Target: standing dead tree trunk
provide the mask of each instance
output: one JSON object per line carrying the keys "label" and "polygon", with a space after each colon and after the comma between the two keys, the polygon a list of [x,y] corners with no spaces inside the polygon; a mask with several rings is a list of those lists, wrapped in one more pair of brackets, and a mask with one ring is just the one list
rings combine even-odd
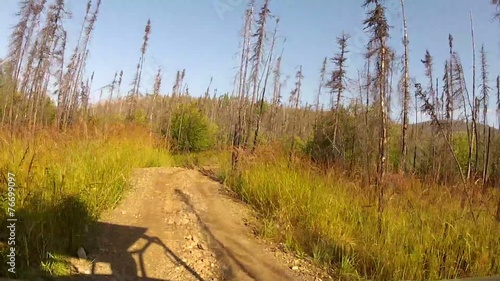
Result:
{"label": "standing dead tree trunk", "polygon": [[483,178],[483,189],[486,185],[488,173],[489,157],[489,149],[491,133],[488,129],[488,135],[486,134],[487,122],[487,118],[489,98],[490,87],[488,85],[488,68],[485,49],[484,50],[484,43],[481,48],[481,78],[482,82],[480,86],[481,86],[481,94],[480,101],[483,105],[483,138],[484,142],[483,167],[482,180]]}
{"label": "standing dead tree trunk", "polygon": [[320,101],[323,88],[325,81],[326,71],[328,58],[326,56],[323,61],[322,66],[320,72],[320,81],[317,94],[316,96],[315,105],[315,109],[317,113],[320,111]]}
{"label": "standing dead tree trunk", "polygon": [[[7,60],[10,66],[11,76],[13,80],[14,84],[12,88],[11,98],[9,110],[9,122],[12,130],[16,118],[17,121],[17,114],[14,118],[14,106],[15,96],[19,90],[22,94],[26,94],[26,90],[24,90],[32,76],[30,73],[37,49],[38,41],[36,41],[34,46],[30,49],[32,45],[33,36],[39,25],[41,15],[46,4],[46,0],[25,0],[20,3],[19,11],[16,15],[20,18],[18,23],[13,27],[13,31],[10,39]],[[24,112],[20,112],[24,117],[28,116],[26,110],[28,103],[25,98],[21,105]],[[24,64],[24,75],[21,76]],[[23,62],[27,59],[26,64]]]}
{"label": "standing dead tree trunk", "polygon": [[345,85],[346,73],[346,63],[347,59],[346,55],[350,52],[347,49],[347,42],[350,37],[348,34],[344,33],[339,37],[337,37],[337,43],[340,51],[332,60],[336,68],[332,73],[331,79],[328,83],[329,89],[330,87],[332,93],[336,93],[336,100],[335,104],[334,113],[335,118],[334,123],[332,145],[334,149],[338,151],[336,138],[338,130],[340,109],[341,103],[342,95],[346,87]]}
{"label": "standing dead tree trunk", "polygon": [[271,71],[273,55],[277,32],[279,22],[279,18],[276,18],[276,23],[273,35],[273,37],[270,50],[268,59],[266,63],[266,65],[267,69],[264,83],[262,92],[259,103],[260,103],[259,109],[257,117],[257,122],[255,131],[254,136],[252,151],[252,153],[255,152],[256,146],[257,148],[258,136],[262,120],[262,117],[264,109],[264,103],[266,90],[267,86],[267,82]]}
{"label": "standing dead tree trunk", "polygon": [[461,98],[462,102],[462,108],[464,113],[467,132],[468,148],[467,167],[467,171],[466,178],[468,182],[471,179],[473,151],[474,147],[473,128],[470,124],[470,118],[468,110],[469,108],[471,111],[471,116],[474,108],[472,105],[469,93],[466,86],[464,75],[463,67],[459,57],[455,52],[453,59],[454,61],[454,70],[453,68],[454,79],[453,83],[457,84],[455,95],[456,94],[457,98]]}
{"label": "standing dead tree trunk", "polygon": [[454,121],[455,99],[454,82],[455,84],[454,73],[454,60],[453,41],[453,37],[450,33],[448,38],[449,46],[449,56],[450,54],[449,63],[449,92],[448,90],[449,95],[447,98],[447,112],[449,112],[449,124],[450,128],[449,133],[449,140],[453,146],[454,141],[453,134],[454,129],[453,126]]}
{"label": "standing dead tree trunk", "polygon": [[471,32],[472,50],[472,62],[473,60],[472,73],[473,77],[472,82],[472,142],[474,146],[472,150],[475,150],[474,164],[474,168],[473,170],[475,175],[477,173],[478,159],[479,152],[478,141],[478,133],[477,124],[479,109],[479,101],[476,97],[476,50],[474,32],[474,27],[472,11],[471,10],[470,15]]}
{"label": "standing dead tree trunk", "polygon": [[136,109],[139,96],[140,85],[143,67],[148,43],[151,30],[151,22],[149,18],[144,31],[143,43],[141,47],[141,56],[137,65],[136,72],[133,82],[133,87],[131,91],[130,102],[129,109],[127,117],[128,120],[135,120],[136,114]]}
{"label": "standing dead tree trunk", "polygon": [[29,87],[28,98],[29,96],[29,116],[33,129],[36,125],[38,120],[38,114],[42,115],[44,111],[40,111],[40,107],[44,106],[47,96],[47,90],[49,82],[52,76],[52,68],[55,60],[61,59],[59,55],[62,51],[62,46],[65,45],[65,40],[60,40],[66,35],[62,22],[69,14],[65,10],[64,1],[59,0],[49,6],[44,27],[40,31],[37,41],[40,42],[35,54],[36,65],[34,68],[34,74],[32,82]]}
{"label": "standing dead tree trunk", "polygon": [[123,79],[123,70],[121,70],[119,76],[117,84],[117,96],[119,104],[118,114],[118,118],[121,118],[122,109],[123,105],[123,97],[121,97],[121,86]]}
{"label": "standing dead tree trunk", "polygon": [[257,26],[257,30],[253,37],[256,37],[256,41],[253,47],[253,55],[250,60],[253,61],[252,74],[251,72],[252,92],[252,96],[249,111],[246,137],[244,143],[245,148],[247,147],[250,140],[251,132],[255,118],[254,117],[254,108],[256,101],[259,89],[259,84],[260,68],[262,63],[262,59],[264,55],[264,49],[266,41],[266,34],[267,20],[270,13],[269,6],[270,0],[265,0],[260,12],[259,17],[256,21]]}
{"label": "standing dead tree trunk", "polygon": [[282,83],[281,82],[281,65],[282,57],[284,49],[283,48],[280,55],[277,59],[275,66],[273,70],[274,79],[273,84],[273,96],[271,108],[271,112],[269,120],[269,128],[273,135],[273,139],[276,135],[277,126],[276,121],[278,112],[280,104],[281,96]]}
{"label": "standing dead tree trunk", "polygon": [[246,10],[245,22],[242,34],[243,39],[239,74],[239,78],[237,98],[237,120],[234,126],[234,130],[232,144],[233,148],[231,157],[232,169],[237,170],[240,157],[241,147],[244,131],[245,115],[246,111],[244,107],[246,101],[247,93],[246,95],[247,74],[250,58],[250,54],[252,30],[252,23],[255,0],[251,0],[249,9]]}
{"label": "standing dead tree trunk", "polygon": [[378,208],[378,230],[380,235],[382,231],[382,222],[384,191],[384,180],[386,164],[387,130],[388,117],[386,99],[387,81],[388,77],[389,53],[390,51],[387,45],[387,40],[389,37],[389,26],[385,14],[385,7],[377,0],[365,0],[363,7],[374,5],[374,8],[367,13],[367,19],[364,21],[365,29],[369,30],[372,35],[369,40],[368,45],[370,52],[367,57],[376,57],[377,66],[376,81],[378,87],[380,120],[379,145],[379,149],[377,165],[377,189],[378,198],[377,202]]}
{"label": "standing dead tree trunk", "polygon": [[299,120],[299,115],[300,117],[299,110],[300,98],[302,87],[302,81],[304,77],[302,73],[302,65],[300,65],[298,70],[296,74],[296,78],[295,89],[291,93],[290,98],[290,102],[293,106],[294,110],[294,119],[292,122],[292,129],[291,146],[289,156],[289,164],[293,164],[294,161],[296,140],[295,140],[297,133],[297,127]]}
{"label": "standing dead tree trunk", "polygon": [[[428,50],[426,50],[425,59],[421,61],[425,66],[425,74],[429,80],[428,96],[429,95],[434,109],[438,108],[437,107],[436,99],[436,92],[434,88],[433,71],[433,58]],[[432,178],[436,178],[437,174],[435,169],[436,165],[436,158],[435,135],[435,129],[432,125],[431,140],[431,148],[430,159],[429,159],[431,170],[427,173],[432,174]]]}
{"label": "standing dead tree trunk", "polygon": [[410,100],[409,77],[409,44],[407,26],[407,22],[405,8],[405,1],[401,0],[401,6],[403,18],[404,38],[404,81],[403,110],[402,136],[401,145],[401,161],[400,168],[404,172],[408,172],[407,163],[407,156],[408,150],[407,139],[407,135],[409,120],[409,104]]}
{"label": "standing dead tree trunk", "polygon": [[497,120],[498,118],[497,122],[499,130],[500,130],[500,75],[498,75],[496,79],[497,97],[497,110],[496,108]]}

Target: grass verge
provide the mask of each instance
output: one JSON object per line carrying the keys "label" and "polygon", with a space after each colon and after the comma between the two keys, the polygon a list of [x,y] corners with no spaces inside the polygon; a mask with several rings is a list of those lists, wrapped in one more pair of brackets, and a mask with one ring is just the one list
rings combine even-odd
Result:
{"label": "grass verge", "polygon": [[284,243],[291,251],[312,256],[319,264],[327,265],[331,270],[332,276],[337,276],[342,280],[433,280],[496,275],[500,274],[500,223],[494,220],[495,200],[500,194],[493,192],[485,196],[475,207],[479,217],[476,225],[463,207],[459,192],[452,188],[425,185],[415,180],[403,179],[400,183],[389,182],[386,193],[382,232],[378,234],[377,209],[374,203],[374,188],[361,188],[359,184],[347,179],[336,173],[323,173],[305,165],[289,167],[286,157],[268,157],[272,153],[261,151],[256,158],[241,165],[241,171],[237,174],[232,173],[226,168],[223,177],[244,201],[252,205],[262,216],[261,235]]}
{"label": "grass verge", "polygon": [[[115,206],[128,186],[131,173],[134,168],[171,165],[172,161],[167,153],[156,148],[156,141],[150,137],[147,131],[139,128],[125,130],[118,128],[109,128],[105,135],[97,130],[84,133],[80,130],[64,133],[59,133],[46,130],[38,131],[34,139],[31,134],[17,133],[14,137],[4,136],[0,138],[0,203],[2,211],[0,215],[1,229],[6,229],[6,218],[8,209],[7,186],[7,173],[13,173],[16,179],[15,200],[15,216],[18,220],[16,227],[16,275],[8,274],[6,260],[1,260],[0,275],[21,278],[28,278],[39,273],[40,269],[51,275],[62,274],[60,256],[67,253],[74,255],[80,246],[88,229],[104,210]],[[4,259],[9,249],[7,232],[2,231],[0,235],[0,259]]]}

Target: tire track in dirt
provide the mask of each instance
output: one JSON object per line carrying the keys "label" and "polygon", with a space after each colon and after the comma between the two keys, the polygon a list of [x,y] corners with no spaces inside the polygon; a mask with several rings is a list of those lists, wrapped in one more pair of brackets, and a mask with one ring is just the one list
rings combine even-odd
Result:
{"label": "tire track in dirt", "polygon": [[178,280],[182,281],[235,280],[241,281],[252,280],[297,280],[314,281],[327,280],[323,272],[315,268],[308,262],[298,260],[291,255],[277,250],[277,246],[258,239],[247,222],[256,221],[251,209],[226,194],[222,185],[208,178],[197,171],[180,168],[148,168],[135,170],[133,189],[127,192],[116,208],[105,213],[98,224],[98,233],[94,245],[89,248],[89,261],[73,260],[74,271],[86,280]]}

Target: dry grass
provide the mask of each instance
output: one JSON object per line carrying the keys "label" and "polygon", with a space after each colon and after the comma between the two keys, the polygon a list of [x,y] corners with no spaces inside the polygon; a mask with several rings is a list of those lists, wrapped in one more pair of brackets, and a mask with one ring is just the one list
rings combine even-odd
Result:
{"label": "dry grass", "polygon": [[285,156],[272,153],[275,149],[264,148],[251,161],[245,161],[240,175],[231,174],[226,168],[226,181],[244,200],[256,208],[263,217],[262,235],[284,242],[291,250],[312,256],[319,263],[329,265],[333,275],[345,280],[430,280],[500,274],[500,224],[494,217],[496,199],[500,194],[491,193],[475,200],[475,211],[479,216],[476,226],[467,210],[463,208],[461,194],[458,188],[448,188],[423,184],[416,180],[393,176],[389,176],[383,218],[383,233],[379,235],[377,229],[377,214],[372,187],[362,187],[359,183],[335,172],[326,173],[315,170],[305,160],[290,168]]}
{"label": "dry grass", "polygon": [[[106,129],[95,127],[80,128],[64,133],[59,133],[46,129],[37,131],[35,139],[28,141],[32,134],[28,132],[16,132],[13,138],[4,135],[0,140],[0,188],[2,196],[0,202],[3,212],[1,213],[2,229],[6,227],[5,215],[7,207],[6,191],[7,185],[5,178],[8,172],[15,174],[17,179],[16,200],[16,217],[21,220],[16,231],[17,270],[26,275],[28,268],[37,268],[40,264],[44,270],[51,272],[51,257],[61,254],[69,253],[74,254],[88,226],[97,219],[102,211],[115,205],[120,199],[123,192],[128,186],[128,181],[132,168],[167,165],[171,163],[168,154],[155,148],[156,140],[150,137],[147,131],[139,127],[129,127],[125,129],[118,126],[110,126]],[[6,275],[6,263],[2,261],[0,268],[0,274]],[[5,257],[3,245],[0,249],[2,258]]]}

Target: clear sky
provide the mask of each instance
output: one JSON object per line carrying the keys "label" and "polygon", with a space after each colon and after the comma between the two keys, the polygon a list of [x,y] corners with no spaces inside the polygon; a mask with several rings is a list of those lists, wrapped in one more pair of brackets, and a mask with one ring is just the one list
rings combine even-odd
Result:
{"label": "clear sky", "polygon": [[[163,92],[170,91],[175,79],[176,70],[186,69],[186,80],[193,96],[203,95],[212,75],[214,79],[212,88],[218,88],[218,93],[231,92],[232,84],[239,62],[238,56],[240,36],[247,0],[103,0],[91,44],[91,53],[86,75],[95,70],[94,90],[111,82],[115,71],[124,70],[124,84],[127,88],[132,79],[140,53],[144,28],[149,17],[152,23],[152,30],[144,68],[142,91],[151,90],[157,68],[161,66],[164,71]],[[366,12],[361,6],[363,0],[271,0],[270,12],[280,17],[279,34],[287,38],[284,51],[282,71],[291,76],[284,94],[288,94],[294,82],[293,78],[297,65],[303,65],[304,83],[304,102],[312,103],[317,92],[321,63],[325,56],[332,57],[338,50],[334,39],[344,31],[352,35],[348,48],[351,52],[348,61],[350,78],[357,78],[357,69],[362,69],[364,63],[362,54],[366,38],[362,23]],[[434,58],[434,74],[442,78],[444,62],[448,57],[448,33],[454,36],[455,48],[461,57],[470,91],[472,85],[472,63],[469,12],[473,14],[478,55],[481,44],[485,45],[490,66],[490,86],[494,86],[494,77],[500,73],[500,24],[492,20],[494,9],[489,0],[406,0],[410,47],[411,76],[426,86],[423,65],[420,61],[428,48]],[[0,6],[0,57],[5,57],[11,28],[16,21],[14,14],[17,10],[18,1],[2,0]],[[391,45],[402,55],[402,20],[399,0],[387,0],[388,12],[387,17],[391,26]],[[74,38],[69,45],[73,46],[82,19],[87,0],[67,0],[68,6],[74,16],[66,25]],[[495,103],[492,97],[490,104],[490,120],[493,125]],[[93,93],[94,100],[98,95],[97,91]],[[263,0],[257,0],[258,8]],[[327,102],[326,93],[323,100]]]}

